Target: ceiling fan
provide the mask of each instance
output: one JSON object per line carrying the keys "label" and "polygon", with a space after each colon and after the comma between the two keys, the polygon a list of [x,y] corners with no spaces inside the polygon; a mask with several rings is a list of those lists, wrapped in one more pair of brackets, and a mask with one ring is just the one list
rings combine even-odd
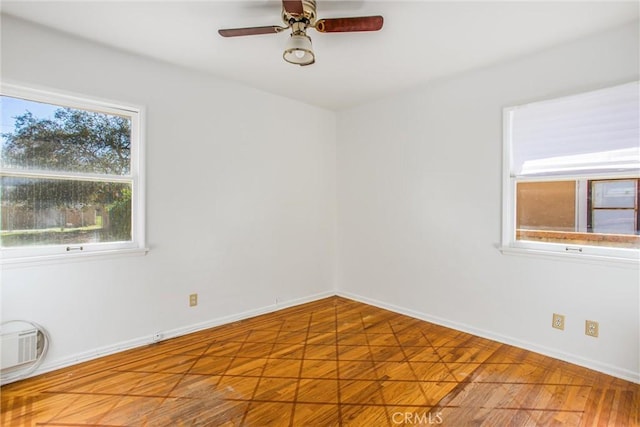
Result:
{"label": "ceiling fan", "polygon": [[383,16],[375,16],[317,19],[316,6],[316,0],[282,0],[282,18],[286,26],[268,26],[226,29],[219,29],[219,34],[224,37],[230,37],[278,33],[291,28],[291,35],[283,54],[284,61],[302,66],[310,65],[315,62],[315,55],[312,48],[311,39],[306,33],[307,29],[312,28],[321,33],[345,32],[378,31],[383,27]]}

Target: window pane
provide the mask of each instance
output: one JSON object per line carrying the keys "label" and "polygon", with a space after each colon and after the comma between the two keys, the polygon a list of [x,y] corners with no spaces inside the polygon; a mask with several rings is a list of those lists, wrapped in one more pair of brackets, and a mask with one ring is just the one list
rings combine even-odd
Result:
{"label": "window pane", "polygon": [[5,96],[1,96],[2,122],[2,152],[0,165],[4,168],[10,168],[65,172],[128,175],[130,170],[131,120],[127,117],[70,108]]}
{"label": "window pane", "polygon": [[[587,190],[577,192],[577,188],[586,188],[586,186],[578,187],[576,181],[516,182],[516,240],[524,241],[557,243],[569,245],[583,245],[628,248],[640,248],[640,237],[636,233],[635,209],[592,209],[591,232],[587,224]],[[635,207],[635,180],[592,182],[592,189],[599,188],[602,195],[592,195],[592,199],[599,197],[601,202],[614,203],[627,203],[629,181],[633,186],[633,202]],[[618,185],[600,185],[609,183]]]}
{"label": "window pane", "polygon": [[555,181],[553,182],[526,182],[517,184],[517,229],[524,229],[569,231],[574,231],[576,227],[575,221],[576,191],[576,181]]}
{"label": "window pane", "polygon": [[23,178],[19,177],[2,177],[0,183],[1,246],[6,247],[54,245],[61,244],[79,244],[107,242],[131,241],[131,184],[102,182]]}
{"label": "window pane", "polygon": [[599,209],[593,211],[593,223],[592,227],[594,233],[630,234],[635,234],[635,210],[631,209]]}
{"label": "window pane", "polygon": [[593,193],[593,207],[598,208],[612,208],[616,207],[627,208],[634,208],[636,201],[636,180],[617,180],[615,181],[601,181],[592,183]]}

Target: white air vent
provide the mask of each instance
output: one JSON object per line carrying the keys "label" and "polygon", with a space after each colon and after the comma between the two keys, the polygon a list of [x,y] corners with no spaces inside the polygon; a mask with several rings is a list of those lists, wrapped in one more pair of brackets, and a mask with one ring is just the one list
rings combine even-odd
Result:
{"label": "white air vent", "polygon": [[1,336],[1,350],[0,369],[5,369],[35,361],[37,358],[37,328],[3,334]]}

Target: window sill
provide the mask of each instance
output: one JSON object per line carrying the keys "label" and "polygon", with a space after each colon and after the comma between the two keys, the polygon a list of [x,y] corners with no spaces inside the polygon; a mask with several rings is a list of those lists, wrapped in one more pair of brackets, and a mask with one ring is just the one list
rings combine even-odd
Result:
{"label": "window sill", "polygon": [[525,240],[537,242],[558,243],[564,245],[574,246],[591,245],[630,249],[638,248],[640,244],[640,236],[632,234],[612,234],[598,233],[576,232],[545,230],[516,229],[516,240]]}
{"label": "window sill", "polygon": [[149,248],[136,248],[134,249],[119,249],[69,254],[62,254],[38,256],[15,258],[6,258],[0,259],[0,264],[3,269],[20,268],[26,268],[35,266],[55,264],[67,262],[79,262],[87,260],[99,260],[116,258],[134,256],[144,256],[149,252]]}
{"label": "window sill", "polygon": [[553,260],[585,262],[586,263],[637,269],[640,267],[640,258],[628,258],[602,255],[578,253],[567,253],[558,251],[550,250],[526,248],[507,246],[500,246],[499,249],[502,254],[507,255],[526,256]]}

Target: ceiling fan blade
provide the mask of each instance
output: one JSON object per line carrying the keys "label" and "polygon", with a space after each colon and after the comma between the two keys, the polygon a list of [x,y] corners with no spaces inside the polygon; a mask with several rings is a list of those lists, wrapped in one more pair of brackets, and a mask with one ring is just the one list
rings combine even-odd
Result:
{"label": "ceiling fan blade", "polygon": [[301,0],[282,0],[283,7],[286,12],[293,15],[303,15],[304,11],[303,9],[303,5]]}
{"label": "ceiling fan blade", "polygon": [[287,27],[275,26],[263,26],[261,27],[253,27],[230,29],[222,29],[218,30],[219,34],[224,37],[231,37],[253,35],[269,34],[274,33],[278,33],[288,28]]}
{"label": "ceiling fan blade", "polygon": [[376,31],[380,30],[383,25],[383,16],[376,16],[340,18],[321,19],[316,22],[315,29],[321,33],[342,32]]}

